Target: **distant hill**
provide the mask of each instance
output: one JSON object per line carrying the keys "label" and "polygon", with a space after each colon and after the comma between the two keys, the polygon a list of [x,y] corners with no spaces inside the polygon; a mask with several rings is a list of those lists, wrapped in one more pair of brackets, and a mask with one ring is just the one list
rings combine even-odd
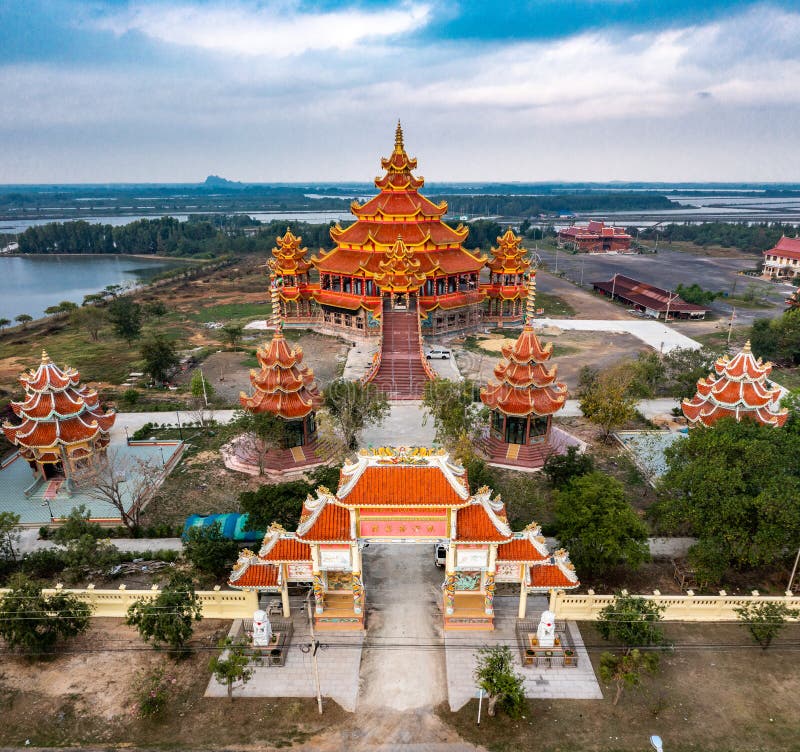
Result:
{"label": "distant hill", "polygon": [[232,181],[216,175],[210,175],[204,180],[204,185],[207,187],[217,188],[240,189],[244,189],[244,184],[237,181]]}

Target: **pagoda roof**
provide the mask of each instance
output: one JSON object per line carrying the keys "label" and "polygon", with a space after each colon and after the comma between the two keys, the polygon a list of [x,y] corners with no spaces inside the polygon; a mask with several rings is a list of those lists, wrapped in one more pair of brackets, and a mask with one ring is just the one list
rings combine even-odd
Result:
{"label": "pagoda roof", "polygon": [[277,275],[294,275],[306,272],[312,266],[305,258],[308,249],[301,246],[302,237],[295,236],[288,227],[284,236],[276,237],[277,246],[272,249],[272,257],[269,261],[270,270]]}
{"label": "pagoda roof", "polygon": [[420,269],[421,263],[414,255],[412,251],[404,242],[400,236],[385,257],[384,261],[379,262],[380,272],[375,275],[375,281],[383,290],[403,293],[416,291],[424,283],[426,276]]}
{"label": "pagoda roof", "polygon": [[455,528],[455,541],[469,543],[492,543],[509,541],[512,536],[512,532],[508,523],[505,507],[500,497],[491,498],[491,490],[487,487],[482,487],[471,499],[468,505],[456,511]]}
{"label": "pagoda roof", "polygon": [[338,504],[335,496],[326,487],[319,487],[316,491],[316,498],[309,495],[304,504],[296,535],[298,539],[310,542],[351,542],[354,538],[354,532],[351,528],[350,521],[350,510]]}
{"label": "pagoda roof", "polygon": [[697,391],[693,399],[683,399],[682,410],[692,426],[701,423],[708,427],[723,417],[734,417],[737,421],[743,418],[753,419],[765,425],[783,426],[788,419],[788,409],[779,407],[782,389],[768,381],[773,364],[754,358],[748,341],[742,350],[731,358],[726,355],[719,357],[714,364],[715,373],[697,381]]}
{"label": "pagoda roof", "polygon": [[557,366],[547,368],[544,364],[552,355],[552,342],[542,347],[533,328],[532,319],[535,309],[535,271],[529,277],[526,306],[526,324],[515,342],[502,348],[504,358],[493,371],[499,382],[489,382],[480,392],[481,401],[491,409],[495,409],[506,415],[521,417],[533,414],[541,416],[551,415],[563,407],[568,395],[566,384],[557,381]]}
{"label": "pagoda roof", "polygon": [[465,470],[450,461],[446,453],[422,448],[397,449],[388,447],[369,450],[360,450],[356,463],[346,463],[342,469],[337,497],[341,503],[349,507],[369,506],[388,507],[422,507],[464,506],[470,497]]}
{"label": "pagoda roof", "polygon": [[79,444],[107,436],[116,418],[114,411],[103,412],[100,407],[97,392],[87,386],[80,386],[78,370],[69,368],[60,369],[43,350],[40,366],[22,374],[19,380],[26,390],[25,400],[11,403],[11,408],[21,422],[17,426],[6,421],[1,427],[8,441],[22,449],[39,451],[40,458],[46,457],[40,450],[49,450],[56,456],[55,447]]}
{"label": "pagoda roof", "polygon": [[402,236],[407,244],[415,249],[419,246],[446,246],[458,248],[468,235],[468,230],[459,225],[456,230],[441,221],[431,222],[397,221],[380,222],[361,219],[345,228],[336,225],[331,229],[331,237],[339,246],[351,246],[361,250],[377,249],[388,250],[395,241],[398,236]]}
{"label": "pagoda roof", "polygon": [[249,590],[277,590],[280,586],[280,570],[277,565],[264,562],[251,551],[244,548],[240,553],[239,557],[231,572],[228,582],[229,586],[236,589]]}
{"label": "pagoda roof", "polygon": [[490,270],[496,274],[521,274],[527,272],[531,266],[530,261],[525,257],[526,251],[521,246],[522,239],[509,228],[503,235],[496,238],[497,246],[491,249],[492,257],[487,264]]}
{"label": "pagoda roof", "polygon": [[791,238],[786,236],[782,236],[775,246],[770,249],[763,251],[763,255],[776,255],[783,258],[800,259],[800,238]]}
{"label": "pagoda roof", "polygon": [[303,353],[300,347],[291,348],[283,336],[280,294],[277,285],[273,282],[271,289],[273,317],[275,331],[269,344],[258,348],[256,355],[261,369],[250,369],[250,379],[254,393],[250,396],[240,392],[240,402],[244,408],[254,413],[269,413],[286,420],[302,419],[322,404],[322,398],[314,380],[313,371],[302,363]]}

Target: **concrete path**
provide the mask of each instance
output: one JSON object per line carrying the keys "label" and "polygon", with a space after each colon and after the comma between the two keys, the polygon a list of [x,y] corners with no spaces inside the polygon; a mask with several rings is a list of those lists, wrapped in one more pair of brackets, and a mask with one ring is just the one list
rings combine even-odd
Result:
{"label": "concrete path", "polygon": [[380,349],[380,342],[378,337],[366,342],[358,342],[348,350],[345,366],[342,378],[354,381],[360,379],[369,371],[372,366],[374,354]]}
{"label": "concrete path", "polygon": [[[141,538],[116,538],[110,540],[118,550],[126,552],[168,550],[182,550],[183,546],[181,538],[157,538],[153,539]],[[38,540],[39,530],[34,528],[20,529],[20,541],[19,550],[22,555],[35,551],[53,547],[58,545],[50,540]]]}
{"label": "concrete path", "polygon": [[[177,426],[179,421],[181,425],[187,425],[198,420],[198,414],[194,411],[172,411],[168,412],[149,412],[119,413],[110,433],[113,438],[126,438],[125,428],[130,437],[137,430],[147,423],[165,424]],[[235,410],[207,410],[204,417],[209,421],[212,417],[217,423],[225,424],[232,421]]]}
{"label": "concrete path", "polygon": [[[578,658],[578,665],[574,667],[547,668],[522,665],[515,632],[518,598],[514,596],[500,596],[495,599],[495,630],[491,632],[446,632],[445,636],[448,698],[450,709],[455,712],[477,695],[477,688],[474,676],[477,649],[484,646],[507,645],[511,648],[515,668],[524,678],[525,697],[540,699],[602,699],[602,693],[577,626],[573,621],[567,624]],[[544,597],[528,598],[528,618],[537,620],[548,605]]]}
{"label": "concrete path", "polygon": [[432,367],[439,377],[455,381],[462,381],[463,377],[460,372],[455,357],[445,359],[432,359],[428,360],[428,364]]}
{"label": "concrete path", "polygon": [[[646,418],[651,419],[659,415],[669,415],[672,409],[680,407],[680,401],[672,398],[658,398],[660,399],[642,400],[637,404],[637,408]],[[581,417],[582,413],[579,406],[579,400],[575,399],[566,400],[565,407],[556,414],[556,418],[561,417]]]}
{"label": "concrete path", "polygon": [[627,333],[636,337],[657,351],[665,353],[677,348],[701,349],[701,344],[687,336],[664,324],[656,321],[637,320],[593,320],[537,318],[535,324],[537,329],[548,327],[556,327],[563,330],[590,331],[600,331],[622,333]]}
{"label": "concrete path", "polygon": [[434,563],[433,544],[375,544],[363,550],[363,563],[367,608],[367,637],[363,647],[359,708],[389,708],[400,711],[435,707],[446,699],[445,672],[441,649],[440,609],[442,572]]}
{"label": "concrete path", "polygon": [[421,401],[415,400],[398,400],[390,403],[390,414],[382,424],[378,426],[373,425],[363,431],[359,443],[361,447],[378,446],[433,446],[435,433],[432,419],[429,418],[426,425],[422,425],[423,415],[423,409]]}
{"label": "concrete path", "polygon": [[[316,697],[312,656],[308,649],[311,644],[310,631],[302,600],[292,599],[292,620],[294,633],[284,666],[254,666],[252,679],[245,685],[234,687],[233,697]],[[317,655],[322,696],[334,699],[344,710],[355,712],[358,693],[358,677],[364,634],[360,632],[324,632],[316,635],[320,645]],[[227,689],[212,676],[205,693],[206,697],[227,697]],[[236,629],[235,622],[232,631]]]}

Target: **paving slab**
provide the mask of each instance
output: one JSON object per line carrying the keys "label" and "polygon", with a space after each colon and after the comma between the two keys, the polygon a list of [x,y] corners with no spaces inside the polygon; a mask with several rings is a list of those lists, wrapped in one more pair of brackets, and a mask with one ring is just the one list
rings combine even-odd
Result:
{"label": "paving slab", "polygon": [[[445,632],[445,646],[448,698],[450,709],[455,713],[477,695],[477,687],[474,676],[477,660],[476,653],[479,648],[485,646],[507,645],[511,648],[515,670],[524,677],[525,697],[540,699],[602,699],[602,693],[577,624],[573,622],[567,622],[567,628],[572,639],[578,660],[578,666],[546,668],[522,665],[515,632],[518,601],[516,596],[500,596],[495,600],[495,631],[477,632]],[[544,597],[529,597],[528,608],[528,618],[537,619],[548,606]]]}
{"label": "paving slab", "polygon": [[[247,684],[233,687],[233,697],[316,697],[312,655],[309,649],[311,638],[307,618],[297,605],[293,617],[294,632],[284,666],[255,666],[253,675]],[[364,632],[325,632],[316,634],[320,645],[317,655],[322,696],[333,700],[347,711],[354,712],[357,704],[362,647]],[[206,697],[227,697],[227,689],[212,676],[205,693]]]}

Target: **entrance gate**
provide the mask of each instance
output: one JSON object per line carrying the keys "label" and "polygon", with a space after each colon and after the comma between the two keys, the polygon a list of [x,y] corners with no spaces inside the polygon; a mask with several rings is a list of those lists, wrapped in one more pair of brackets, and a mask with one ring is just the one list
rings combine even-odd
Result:
{"label": "entrance gate", "polygon": [[442,451],[419,447],[362,450],[354,463],[344,465],[336,494],[321,486],[306,499],[297,532],[287,532],[277,525],[271,527],[258,554],[243,550],[229,580],[231,587],[281,592],[285,616],[289,616],[288,582],[312,581],[316,629],[325,630],[365,629],[365,596],[362,573],[362,549],[368,544],[417,543],[447,547],[442,597],[445,630],[493,630],[494,594],[498,582],[516,583],[520,593],[520,618],[524,618],[527,592],[577,588],[579,582],[565,550],[550,553],[536,522],[517,534],[510,530],[503,501],[486,486],[471,494],[465,471]]}

